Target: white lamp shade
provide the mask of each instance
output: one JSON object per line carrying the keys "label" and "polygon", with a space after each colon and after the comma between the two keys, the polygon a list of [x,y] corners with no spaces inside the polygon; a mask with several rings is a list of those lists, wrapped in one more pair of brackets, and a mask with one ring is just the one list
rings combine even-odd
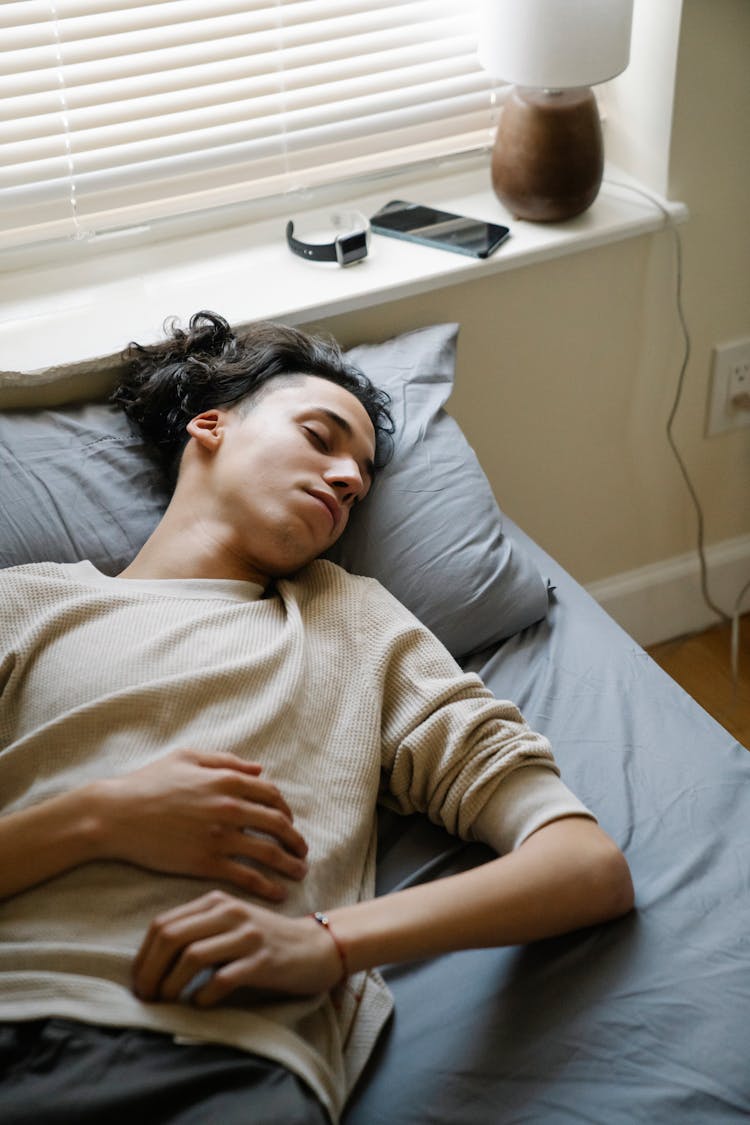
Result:
{"label": "white lamp shade", "polygon": [[484,68],[497,77],[517,85],[540,88],[559,89],[593,85],[609,79],[624,71],[629,61],[633,0],[484,0],[480,16],[479,39],[479,59]]}

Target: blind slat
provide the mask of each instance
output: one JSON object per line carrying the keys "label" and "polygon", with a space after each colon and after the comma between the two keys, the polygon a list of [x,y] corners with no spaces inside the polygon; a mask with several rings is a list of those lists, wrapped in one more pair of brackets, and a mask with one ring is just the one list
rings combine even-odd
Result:
{"label": "blind slat", "polygon": [[[149,182],[125,193],[117,190],[97,193],[96,214],[100,224],[98,229],[104,230],[247,201],[243,165],[239,164],[227,172],[221,186],[217,188],[213,171],[188,178],[181,174],[178,181],[169,179],[160,181],[161,192],[152,192]],[[396,144],[378,156],[377,170],[399,167],[404,161],[404,154],[407,150],[411,161],[437,159],[447,154],[475,149],[486,143],[486,131],[482,128],[470,132],[471,121],[467,121],[458,137],[432,139],[422,130],[412,136],[404,135],[402,144]],[[319,165],[296,181],[288,169],[278,173],[278,162],[261,160],[256,167],[257,198],[329,183],[324,169]],[[6,238],[6,246],[16,246],[41,238],[56,238],[69,234],[69,221],[59,218],[46,222],[41,233],[37,227],[11,228]],[[342,178],[368,174],[374,170],[372,158],[354,153],[338,162]],[[111,196],[112,206],[109,210],[107,204]],[[83,212],[85,217],[87,208],[84,201]],[[34,209],[30,208],[29,213],[33,219]]]}
{"label": "blind slat", "polygon": [[205,125],[218,125],[233,120],[286,117],[286,135],[294,131],[297,114],[315,110],[322,116],[346,117],[351,113],[368,113],[372,105],[388,108],[394,103],[409,104],[473,88],[484,98],[486,86],[483,76],[467,75],[458,58],[341,80],[335,73],[316,74],[317,81],[298,82],[292,87],[279,75],[218,88],[194,89],[169,98],[149,96],[138,100],[75,110],[63,106],[59,95],[50,95],[49,113],[28,119],[17,118],[6,123],[3,136],[12,162],[13,141],[17,147],[45,145],[59,138],[61,112],[66,112],[71,133],[70,146],[75,151],[99,147],[107,143],[115,145],[135,136],[158,136],[196,130]]}
{"label": "blind slat", "polygon": [[27,0],[0,5],[0,137],[4,157],[0,171],[0,245],[95,231],[325,183],[489,143],[496,106],[492,84],[475,57],[474,0],[198,0],[141,0],[127,4],[109,0]]}
{"label": "blind slat", "polygon": [[398,87],[408,75],[430,68],[450,76],[458,72],[469,73],[473,54],[473,41],[465,37],[455,42],[454,50],[447,50],[443,43],[421,45],[418,50],[408,47],[370,53],[364,60],[330,59],[298,65],[291,58],[282,71],[278,66],[251,66],[246,58],[221,67],[205,66],[119,82],[115,90],[112,82],[92,83],[85,87],[62,90],[58,84],[38,93],[5,97],[0,103],[0,120],[19,134],[26,129],[30,135],[42,135],[46,130],[44,120],[46,114],[58,112],[64,102],[75,128],[93,127],[99,117],[100,123],[130,120],[190,107],[250,99],[278,86],[283,77],[283,88],[291,93],[304,90],[317,91],[320,98],[336,96],[334,85],[346,81],[354,89],[368,82],[379,88]]}
{"label": "blind slat", "polygon": [[363,146],[373,145],[377,136],[413,123],[439,121],[447,133],[452,127],[452,115],[464,114],[468,108],[482,113],[482,97],[474,90],[457,88],[451,98],[430,97],[419,103],[404,102],[396,95],[388,102],[381,98],[352,100],[352,114],[343,123],[335,107],[313,107],[287,115],[288,128],[283,137],[279,135],[273,114],[222,123],[213,118],[200,126],[194,115],[189,115],[183,131],[174,130],[167,136],[154,122],[151,133],[105,148],[92,137],[89,147],[68,147],[65,137],[48,138],[38,142],[24,142],[15,147],[16,161],[0,169],[0,186],[15,186],[45,178],[68,157],[77,177],[84,178],[88,172],[122,168],[127,176],[130,166],[160,159],[165,155],[189,157],[200,152],[215,151],[236,144],[250,144],[262,139],[275,139],[282,150],[292,152],[299,147],[310,144],[310,137],[318,136],[323,147],[339,137],[357,136]]}

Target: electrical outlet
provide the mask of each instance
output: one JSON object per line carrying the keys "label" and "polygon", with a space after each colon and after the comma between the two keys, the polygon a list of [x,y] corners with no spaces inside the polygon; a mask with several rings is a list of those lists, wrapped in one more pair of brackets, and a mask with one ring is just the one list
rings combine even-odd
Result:
{"label": "electrical outlet", "polygon": [[712,381],[706,429],[706,437],[737,428],[750,425],[750,339],[714,347]]}

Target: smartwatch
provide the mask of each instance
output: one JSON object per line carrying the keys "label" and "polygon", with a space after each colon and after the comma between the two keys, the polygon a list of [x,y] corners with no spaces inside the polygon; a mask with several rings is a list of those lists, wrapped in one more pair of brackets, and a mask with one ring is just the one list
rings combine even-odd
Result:
{"label": "smartwatch", "polygon": [[287,244],[292,252],[304,259],[321,262],[336,262],[342,267],[351,265],[367,257],[370,233],[370,222],[358,211],[333,213],[330,220],[337,233],[326,241],[303,241],[294,237],[294,223],[290,220],[286,227]]}

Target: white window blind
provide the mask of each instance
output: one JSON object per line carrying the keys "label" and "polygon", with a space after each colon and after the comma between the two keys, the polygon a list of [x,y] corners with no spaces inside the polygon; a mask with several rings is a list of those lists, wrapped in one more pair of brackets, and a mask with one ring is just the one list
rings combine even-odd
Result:
{"label": "white window blind", "polygon": [[495,119],[493,82],[477,64],[473,0],[133,0],[13,0],[0,4],[0,123],[3,157],[0,168],[0,245],[15,245],[63,236],[84,237],[94,232],[340,180],[407,163],[488,145]]}

